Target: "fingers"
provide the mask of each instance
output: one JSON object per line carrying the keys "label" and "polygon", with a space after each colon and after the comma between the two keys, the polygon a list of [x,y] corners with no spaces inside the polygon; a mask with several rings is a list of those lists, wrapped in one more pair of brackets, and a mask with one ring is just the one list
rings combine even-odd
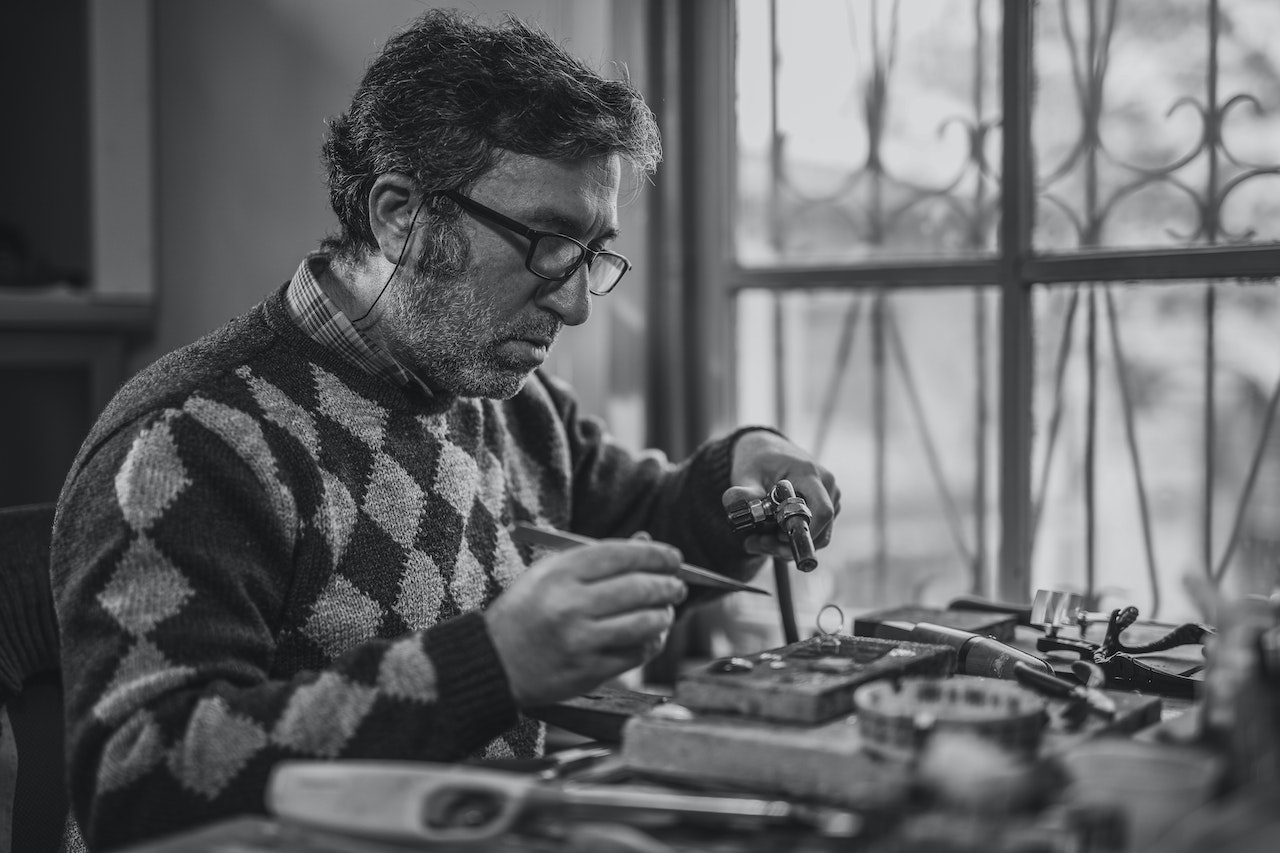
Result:
{"label": "fingers", "polygon": [[830,544],[834,527],[834,520],[821,531],[817,535],[813,536],[814,545],[816,549],[821,549],[826,547]]}
{"label": "fingers", "polygon": [[682,602],[687,595],[687,585],[676,576],[644,572],[637,572],[627,575],[619,575],[593,582],[584,586],[583,610],[588,616],[598,619],[631,611],[673,606]]}
{"label": "fingers", "polygon": [[[809,524],[809,531],[815,547],[820,550],[830,544],[834,530],[834,521],[840,510],[840,491],[831,472],[814,462],[796,466],[801,470],[788,471],[788,476],[798,495],[803,498],[812,515]],[[746,534],[743,538],[743,547],[748,553],[761,554],[784,559],[793,559],[790,541],[785,532],[775,527]],[[759,499],[761,495],[749,487],[732,486],[723,493],[722,502],[726,509],[738,502]]]}
{"label": "fingers", "polygon": [[513,698],[523,707],[557,701],[593,688],[603,681],[645,662],[660,650],[674,620],[674,609],[688,591],[676,574],[681,554],[669,545],[640,540],[609,540],[553,555],[537,562],[491,603],[484,613],[486,624],[507,676]]}
{"label": "fingers", "polygon": [[760,490],[742,486],[731,486],[722,495],[722,504],[726,511],[735,504],[758,499],[763,496]]}
{"label": "fingers", "polygon": [[605,651],[623,653],[630,650],[643,655],[656,653],[674,623],[674,607],[666,606],[636,610],[595,620],[590,627],[592,636],[585,639],[585,645]]}
{"label": "fingers", "polygon": [[791,481],[797,493],[804,498],[813,516],[810,522],[810,532],[816,547],[822,547],[830,541],[832,524],[838,512],[839,491],[833,474],[823,467],[814,463],[809,472],[792,476]]}
{"label": "fingers", "polygon": [[569,567],[578,579],[584,582],[591,582],[615,576],[643,572],[675,575],[683,558],[679,550],[668,544],[655,541],[634,538],[629,540],[608,540],[574,549],[552,557],[547,562]]}
{"label": "fingers", "polygon": [[[840,494],[833,473],[785,438],[769,431],[757,430],[744,433],[737,439],[730,476],[730,486],[722,495],[723,506],[727,510],[735,504],[760,498],[781,479],[789,480],[797,493],[804,499],[812,515],[810,522],[810,534],[816,548],[826,547],[831,542],[834,520],[840,509]],[[790,554],[789,542],[783,532],[775,536],[757,537],[754,533],[744,538],[744,546],[748,552],[784,557]]]}

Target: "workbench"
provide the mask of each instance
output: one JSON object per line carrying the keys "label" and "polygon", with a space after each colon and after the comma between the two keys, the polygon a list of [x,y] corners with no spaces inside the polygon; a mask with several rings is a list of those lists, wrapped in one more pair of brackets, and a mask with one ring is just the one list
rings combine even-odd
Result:
{"label": "workbench", "polygon": [[[579,777],[595,784],[643,782],[678,791],[776,798],[713,768],[743,771],[753,762],[765,766],[790,749],[827,766],[806,778],[840,779],[858,796],[835,802],[863,815],[853,833],[833,836],[801,826],[691,825],[636,829],[618,823],[568,822],[549,837],[511,835],[483,844],[442,844],[403,846],[250,815],[132,849],[128,853],[307,851],[311,853],[388,853],[407,849],[525,851],[545,850],[742,853],[769,851],[899,853],[940,850],[1022,853],[1047,850],[1117,852],[1146,848],[1107,836],[1116,805],[1125,810],[1141,840],[1158,844],[1150,849],[1190,853],[1193,848],[1177,845],[1190,837],[1239,840],[1243,851],[1259,851],[1264,834],[1280,824],[1267,807],[1280,800],[1221,801],[1207,806],[1223,768],[1222,756],[1194,742],[1196,705],[1193,701],[1130,694],[1117,696],[1122,711],[1106,742],[1096,738],[1097,729],[1047,730],[1043,750],[1061,758],[1051,766],[1070,769],[1059,796],[1039,811],[959,811],[925,805],[887,816],[876,809],[876,795],[887,797],[909,782],[900,766],[868,759],[856,749],[856,714],[811,727],[710,716],[699,724],[648,715],[655,708],[670,702],[666,696],[605,689],[548,711],[553,723],[566,724],[601,743],[616,740],[627,731],[660,743],[666,736],[674,754],[703,745],[704,778],[661,772],[660,761],[625,761],[629,745],[616,746],[616,754]],[[1171,671],[1186,671],[1202,659],[1199,648],[1183,648],[1160,656]],[[1033,648],[1035,635],[1018,628],[1013,644]],[[1081,820],[1089,823],[1089,846],[1079,846]],[[778,790],[796,796],[816,792],[781,785]],[[897,824],[888,830],[880,821],[891,818]],[[708,740],[720,757],[705,752]],[[1054,848],[1054,831],[1064,832]]]}

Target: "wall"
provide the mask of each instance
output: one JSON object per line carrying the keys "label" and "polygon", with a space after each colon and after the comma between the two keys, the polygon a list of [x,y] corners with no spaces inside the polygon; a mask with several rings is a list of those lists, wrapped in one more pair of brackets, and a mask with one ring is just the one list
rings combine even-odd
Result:
{"label": "wall", "polygon": [[[327,118],[343,111],[367,63],[387,37],[430,4],[408,0],[218,0],[163,0],[155,2],[159,331],[154,341],[136,356],[136,368],[193,339],[253,305],[292,274],[299,260],[335,225],[324,188],[319,152]],[[617,321],[633,331],[642,275],[625,282],[634,292],[626,299],[597,299],[593,321],[562,336],[551,366],[576,384],[589,411],[620,411],[625,433],[636,435],[631,392],[612,396],[604,390],[609,381],[608,344]],[[591,64],[601,67],[612,55],[613,4],[596,0],[470,0],[463,8],[486,17],[506,12],[537,22]],[[644,248],[628,241],[623,251],[634,258],[644,256]],[[625,210],[623,230],[636,211]]]}

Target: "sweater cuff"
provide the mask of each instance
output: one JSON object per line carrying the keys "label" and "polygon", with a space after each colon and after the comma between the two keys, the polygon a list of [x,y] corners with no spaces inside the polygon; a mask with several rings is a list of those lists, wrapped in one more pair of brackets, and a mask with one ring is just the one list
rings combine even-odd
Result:
{"label": "sweater cuff", "polygon": [[426,632],[430,657],[436,667],[440,695],[452,710],[460,739],[467,743],[483,744],[517,724],[519,716],[507,677],[480,612],[474,611],[436,625]]}
{"label": "sweater cuff", "polygon": [[747,425],[739,428],[730,433],[724,440],[726,447],[723,476],[727,489],[732,467],[733,458],[738,440],[745,434],[756,431],[769,432],[789,441],[791,440],[781,431],[773,427],[761,425]]}

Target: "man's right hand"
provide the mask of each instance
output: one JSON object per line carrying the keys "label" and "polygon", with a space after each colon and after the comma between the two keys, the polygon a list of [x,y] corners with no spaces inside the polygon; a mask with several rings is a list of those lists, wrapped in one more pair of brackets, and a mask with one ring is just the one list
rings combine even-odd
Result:
{"label": "man's right hand", "polygon": [[674,620],[674,606],[684,600],[688,588],[675,574],[682,558],[678,550],[664,543],[636,539],[610,540],[560,553],[535,563],[489,606],[484,615],[491,638],[506,671],[513,696],[521,708],[547,704],[589,692],[603,682],[647,661],[660,651]]}

